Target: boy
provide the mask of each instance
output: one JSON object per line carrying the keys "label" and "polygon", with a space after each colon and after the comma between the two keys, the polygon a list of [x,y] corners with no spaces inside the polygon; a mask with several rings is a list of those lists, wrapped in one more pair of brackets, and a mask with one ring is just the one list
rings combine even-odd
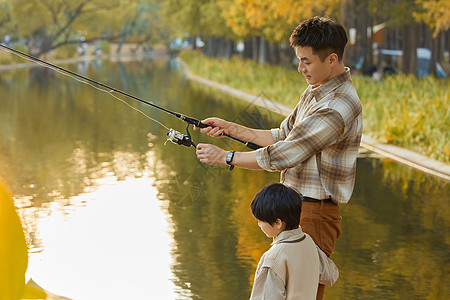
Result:
{"label": "boy", "polygon": [[319,280],[319,257],[317,248],[311,237],[303,232],[299,226],[301,209],[302,204],[298,192],[279,183],[274,183],[263,188],[255,197],[251,204],[251,210],[263,232],[269,237],[273,238],[272,246],[262,257],[257,268],[252,293],[250,299],[268,299],[272,300],[283,299],[316,299]]}

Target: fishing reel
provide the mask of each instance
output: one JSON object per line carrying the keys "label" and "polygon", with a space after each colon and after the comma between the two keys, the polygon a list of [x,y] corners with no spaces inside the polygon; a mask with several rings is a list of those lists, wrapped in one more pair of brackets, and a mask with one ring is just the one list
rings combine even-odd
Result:
{"label": "fishing reel", "polygon": [[171,128],[167,134],[167,138],[166,142],[167,144],[167,141],[171,141],[173,143],[178,145],[182,145],[187,147],[194,146],[195,149],[196,147],[196,146],[193,142],[187,126],[186,130],[187,134],[185,135]]}

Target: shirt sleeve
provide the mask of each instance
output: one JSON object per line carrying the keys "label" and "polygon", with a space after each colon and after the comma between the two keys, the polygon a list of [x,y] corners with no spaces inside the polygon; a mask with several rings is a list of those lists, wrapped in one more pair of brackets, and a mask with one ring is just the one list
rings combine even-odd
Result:
{"label": "shirt sleeve", "polygon": [[267,267],[262,267],[257,275],[256,275],[251,295],[250,300],[282,300],[286,299],[286,295],[285,284],[281,279],[274,271]]}
{"label": "shirt sleeve", "polygon": [[285,140],[279,140],[275,143],[266,147],[258,149],[255,153],[258,164],[261,168],[270,171],[281,171],[298,165],[337,141],[344,130],[345,123],[341,115],[335,110],[329,108],[325,108],[316,112],[298,123],[293,125],[292,129],[287,134]]}

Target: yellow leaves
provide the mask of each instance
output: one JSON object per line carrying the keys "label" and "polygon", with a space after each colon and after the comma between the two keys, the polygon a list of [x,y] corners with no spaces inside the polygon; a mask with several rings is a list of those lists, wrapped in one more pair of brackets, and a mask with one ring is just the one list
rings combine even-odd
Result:
{"label": "yellow leaves", "polygon": [[270,1],[262,0],[232,0],[221,2],[224,9],[222,15],[225,19],[227,24],[233,31],[237,35],[242,37],[251,33],[264,37],[265,39],[277,42],[286,41],[291,30],[301,21],[317,14],[322,15],[324,11],[330,12],[334,10],[340,1],[334,0],[319,1],[307,0],[300,1],[296,0],[274,0]]}
{"label": "yellow leaves", "polygon": [[284,19],[288,24],[297,25],[301,20],[312,16],[314,7],[312,1],[279,0],[271,2],[271,8],[274,13],[279,19]]}
{"label": "yellow leaves", "polygon": [[27,247],[21,223],[16,211],[12,198],[7,188],[4,183],[0,181],[0,299],[21,299],[25,286],[25,273],[28,263]]}
{"label": "yellow leaves", "polygon": [[429,26],[434,29],[433,37],[436,37],[438,32],[442,30],[446,30],[450,28],[450,1],[446,0],[431,0],[433,1],[425,0],[416,0],[416,4],[420,6],[421,5],[423,9],[423,12],[413,12],[413,16],[416,20],[425,22]]}
{"label": "yellow leaves", "polygon": [[[23,299],[29,300],[30,299],[47,299],[47,293],[31,279],[27,282],[27,284],[25,288],[24,294],[22,295]],[[62,297],[59,299],[64,300]]]}
{"label": "yellow leaves", "polygon": [[395,137],[393,136],[385,136],[384,139],[386,142],[387,143],[392,143],[395,139]]}
{"label": "yellow leaves", "polygon": [[23,299],[47,299],[47,293],[40,287],[35,284],[31,278],[27,284],[25,282],[25,275],[28,265],[28,248],[26,242],[22,225],[18,215],[11,195],[8,189],[0,177],[0,299],[16,300]]}
{"label": "yellow leaves", "polygon": [[267,21],[271,13],[268,1],[260,0],[237,0],[238,2],[242,2],[242,6],[244,7],[245,15],[251,26],[256,29],[261,29]]}

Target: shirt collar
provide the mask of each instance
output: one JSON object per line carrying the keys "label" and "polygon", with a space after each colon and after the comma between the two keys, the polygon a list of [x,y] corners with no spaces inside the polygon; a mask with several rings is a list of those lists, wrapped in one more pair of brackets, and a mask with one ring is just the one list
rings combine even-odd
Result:
{"label": "shirt collar", "polygon": [[296,229],[283,231],[277,235],[277,236],[271,245],[273,245],[279,243],[283,241],[296,239],[302,236],[303,234],[301,227],[297,228]]}
{"label": "shirt collar", "polygon": [[317,102],[330,92],[335,89],[339,86],[346,82],[351,81],[350,70],[348,67],[345,67],[345,72],[337,76],[331,80],[315,88],[311,86],[311,92],[314,97],[315,97]]}

